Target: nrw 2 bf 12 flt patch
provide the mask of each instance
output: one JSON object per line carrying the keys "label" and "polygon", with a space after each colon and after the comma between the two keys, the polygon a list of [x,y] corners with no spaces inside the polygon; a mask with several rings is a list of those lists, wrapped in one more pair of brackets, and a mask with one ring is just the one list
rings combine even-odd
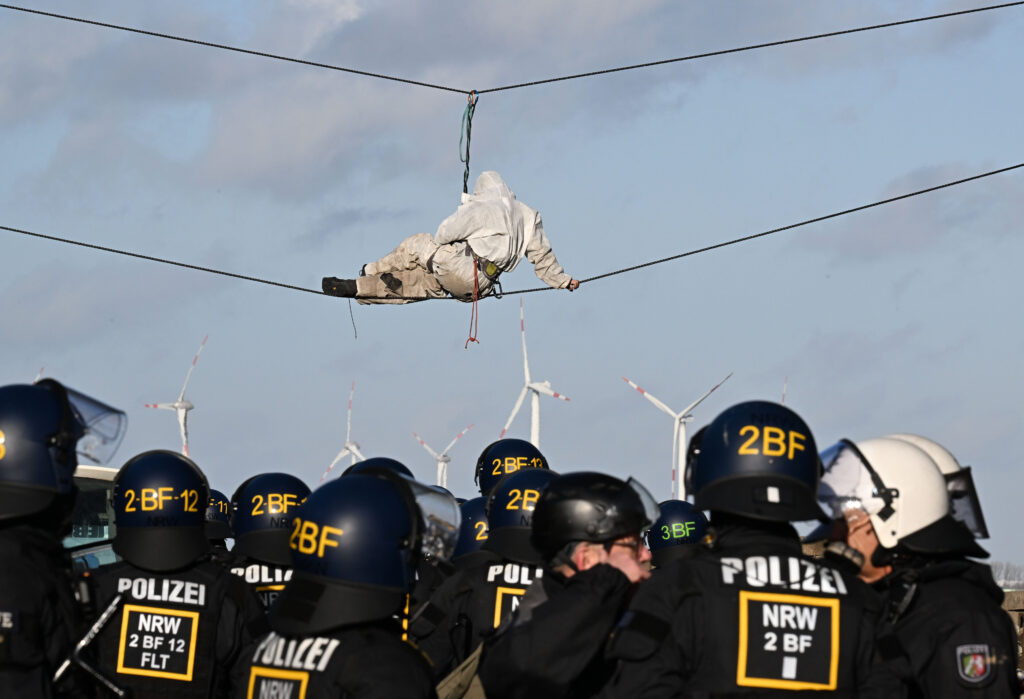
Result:
{"label": "nrw 2 bf 12 flt patch", "polygon": [[989,645],[984,644],[957,645],[956,652],[957,667],[960,679],[971,684],[978,684],[988,679],[992,673]]}

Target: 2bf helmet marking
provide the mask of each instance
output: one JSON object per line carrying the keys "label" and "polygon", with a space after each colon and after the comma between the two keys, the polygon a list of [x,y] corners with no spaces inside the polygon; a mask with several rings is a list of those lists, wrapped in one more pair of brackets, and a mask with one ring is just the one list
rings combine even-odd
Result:
{"label": "2bf helmet marking", "polygon": [[306,555],[315,554],[317,558],[323,559],[326,547],[338,547],[339,543],[338,539],[330,537],[336,535],[340,538],[344,533],[342,529],[326,525],[319,525],[315,522],[295,517],[292,534],[289,541],[290,548]]}
{"label": "2bf helmet marking", "polygon": [[[766,426],[762,429],[755,425],[745,425],[739,431],[740,436],[751,435],[739,448],[737,452],[740,455],[750,455],[781,456],[788,453],[787,459],[793,460],[796,451],[806,451],[804,444],[807,440],[807,436],[795,430],[783,430],[777,427]],[[761,438],[760,452],[755,444]]]}
{"label": "2bf helmet marking", "polygon": [[140,507],[143,512],[163,510],[166,502],[180,499],[184,501],[183,512],[198,512],[199,494],[196,489],[183,489],[178,495],[174,495],[174,487],[163,486],[158,488],[141,488],[137,496],[135,489],[125,489],[125,496],[127,500],[124,508],[124,512],[136,512]]}

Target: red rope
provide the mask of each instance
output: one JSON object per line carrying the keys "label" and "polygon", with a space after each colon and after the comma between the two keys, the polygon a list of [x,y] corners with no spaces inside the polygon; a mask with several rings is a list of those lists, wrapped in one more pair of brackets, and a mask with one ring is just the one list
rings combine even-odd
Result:
{"label": "red rope", "polygon": [[469,332],[469,336],[465,344],[464,349],[468,349],[469,342],[480,343],[476,336],[478,332],[478,322],[479,318],[478,307],[479,292],[478,281],[478,265],[475,259],[473,260],[474,278],[474,287],[472,301],[470,325]]}

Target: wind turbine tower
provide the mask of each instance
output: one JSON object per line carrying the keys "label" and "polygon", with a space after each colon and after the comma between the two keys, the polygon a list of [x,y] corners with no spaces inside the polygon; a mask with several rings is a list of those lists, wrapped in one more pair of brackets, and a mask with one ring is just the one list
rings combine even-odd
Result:
{"label": "wind turbine tower", "polygon": [[503,438],[514,420],[528,392],[531,392],[531,432],[530,441],[535,447],[540,448],[540,403],[539,398],[541,394],[547,395],[565,401],[571,401],[568,397],[552,390],[549,381],[538,382],[532,380],[529,367],[527,353],[523,307],[522,300],[520,303],[521,329],[525,378],[524,385],[509,417],[498,439]]}
{"label": "wind turbine tower", "polygon": [[677,413],[673,411],[664,403],[627,378],[621,378],[640,393],[650,402],[673,419],[673,443],[671,495],[672,499],[684,500],[686,495],[682,477],[687,444],[686,437],[686,424],[693,420],[692,410],[733,375],[731,371],[726,377],[681,411]]}
{"label": "wind turbine tower", "polygon": [[209,335],[205,336],[190,365],[181,391],[176,401],[171,403],[145,404],[147,408],[172,410],[176,411],[182,442],[182,453],[189,457],[187,420],[188,414],[195,406],[185,399],[185,393],[198,359],[208,339]]}
{"label": "wind turbine tower", "polygon": [[366,459],[361,452],[358,444],[351,440],[351,427],[352,403],[354,392],[354,380],[351,385],[347,411],[347,424],[346,439],[341,450],[325,471],[322,476],[319,482],[324,482],[330,472],[346,455],[351,456],[351,465]]}
{"label": "wind turbine tower", "polygon": [[457,435],[445,448],[440,454],[433,450],[419,435],[414,432],[413,435],[430,455],[436,460],[437,468],[437,484],[447,489],[447,467],[450,462],[449,452],[460,438],[474,426],[471,424]]}

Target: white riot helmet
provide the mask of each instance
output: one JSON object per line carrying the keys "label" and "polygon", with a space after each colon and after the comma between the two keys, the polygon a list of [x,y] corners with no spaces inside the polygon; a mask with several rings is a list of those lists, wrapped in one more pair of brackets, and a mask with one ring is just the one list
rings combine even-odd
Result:
{"label": "white riot helmet", "polygon": [[953,517],[964,523],[977,539],[988,539],[989,534],[972,476],[970,467],[962,467],[956,458],[944,447],[931,439],[908,433],[899,433],[885,436],[913,444],[927,453],[938,466],[946,481]]}
{"label": "white riot helmet", "polygon": [[936,463],[922,450],[906,441],[889,438],[877,438],[854,443],[845,439],[820,454],[824,471],[819,490],[820,504],[836,518],[842,518],[844,510],[856,507],[864,510],[868,514],[881,547],[888,550],[901,549],[910,552],[928,554],[956,554],[987,558],[987,553],[976,542],[966,527],[952,517],[946,483]]}

